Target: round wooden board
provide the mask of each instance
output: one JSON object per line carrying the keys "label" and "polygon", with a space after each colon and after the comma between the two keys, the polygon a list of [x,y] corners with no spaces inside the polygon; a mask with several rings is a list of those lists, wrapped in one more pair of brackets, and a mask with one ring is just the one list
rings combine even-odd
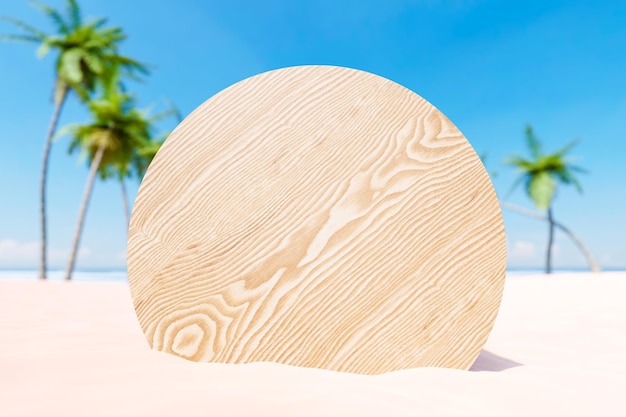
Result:
{"label": "round wooden board", "polygon": [[139,321],[151,347],[196,361],[235,363],[265,361],[374,375],[405,368],[428,366],[468,369],[477,357],[493,325],[502,296],[506,261],[505,236],[498,200],[483,165],[464,136],[440,111],[416,94],[391,81],[369,73],[340,67],[304,66],[271,71],[243,80],[209,99],[184,120],[168,138],[150,166],[141,185],[132,216],[128,240],[128,269],[131,292]]}

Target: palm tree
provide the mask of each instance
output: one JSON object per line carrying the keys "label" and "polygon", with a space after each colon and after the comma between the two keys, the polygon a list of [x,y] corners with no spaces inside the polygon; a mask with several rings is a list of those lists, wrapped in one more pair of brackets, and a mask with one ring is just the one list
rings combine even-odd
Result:
{"label": "palm tree", "polygon": [[[120,185],[125,218],[126,227],[128,227],[130,220],[130,208],[126,188],[126,178],[132,177],[133,173],[131,167],[136,159],[143,159],[138,148],[129,153],[117,153],[117,159],[110,164],[109,165],[101,164],[98,170],[99,178],[102,180],[106,180],[111,178],[115,178],[119,181]],[[140,142],[148,142],[144,144],[137,145],[141,147],[154,146],[155,141],[148,138]],[[151,158],[145,162],[141,162],[141,165],[146,167],[142,171],[144,172],[150,162]],[[143,173],[140,177],[138,174],[138,178],[142,178]],[[160,143],[158,145],[160,148]]]}
{"label": "palm tree", "polygon": [[[561,223],[553,220],[555,227],[567,235],[578,248],[585,258],[592,272],[601,272],[601,267],[595,259],[592,254],[582,241],[572,230]],[[534,219],[548,222],[548,218],[540,213],[506,202],[500,201],[501,208],[509,210]],[[486,166],[487,152],[484,152],[479,156],[482,162]],[[487,171],[490,177],[494,178],[498,175],[496,171]]]}
{"label": "palm tree", "polygon": [[559,182],[565,185],[574,185],[578,191],[582,193],[582,187],[573,174],[575,172],[586,172],[581,168],[570,164],[565,155],[580,141],[576,140],[571,142],[556,152],[549,154],[543,154],[541,144],[533,133],[532,126],[528,125],[525,132],[527,145],[531,154],[531,160],[517,155],[508,159],[506,163],[516,167],[522,172],[511,188],[511,193],[520,183],[524,182],[526,191],[538,210],[547,210],[547,220],[549,224],[549,230],[545,270],[548,275],[552,270],[552,251],[554,236],[554,229],[556,224],[553,214],[553,203]]}
{"label": "palm tree", "polygon": [[[120,161],[116,170],[118,179],[120,183],[126,223],[127,228],[130,222],[130,207],[126,190],[125,179],[134,176],[140,181],[143,177],[149,165],[165,140],[165,137],[156,140],[150,139],[143,142],[133,154],[130,159]],[[152,119],[149,121],[151,125],[157,120]]]}
{"label": "palm tree", "polygon": [[[127,161],[122,160],[117,170],[118,176],[121,186],[122,198],[124,205],[126,224],[128,228],[130,221],[130,209],[125,184],[125,178],[130,177],[134,175],[139,181],[141,181],[149,165],[170,133],[165,131],[159,138],[143,141]],[[149,126],[150,133],[155,124],[161,120],[171,116],[175,117],[178,123],[182,122],[182,115],[174,104],[170,100],[165,100],[169,105],[169,109],[149,117],[148,112],[145,113]]]}
{"label": "palm tree", "polygon": [[149,165],[154,157],[169,134],[169,132],[160,135],[157,139],[153,139],[152,136],[155,124],[161,120],[170,116],[175,116],[179,123],[183,119],[174,104],[169,101],[170,109],[151,116],[149,110],[141,111],[147,125],[149,136],[136,138],[136,147],[129,153],[118,153],[118,159],[114,161],[114,165],[102,165],[99,171],[100,179],[104,180],[114,177],[119,181],[120,185],[126,223],[127,228],[130,221],[130,205],[128,199],[126,188],[126,179],[134,177],[141,181]]}
{"label": "palm tree", "polygon": [[[110,165],[101,165],[98,172],[101,180],[106,180],[110,178],[115,178],[119,181],[120,185],[125,217],[125,223],[128,228],[130,220],[130,206],[126,189],[126,179],[135,177],[141,181],[150,163],[160,148],[165,138],[156,139],[146,138],[137,138],[137,147],[132,152],[124,154],[118,152],[117,159]],[[152,131],[153,120],[148,118],[148,130]]]}
{"label": "palm tree", "polygon": [[67,280],[71,279],[86,213],[96,176],[99,172],[102,178],[107,178],[115,167],[119,167],[122,161],[131,160],[133,155],[150,140],[150,122],[145,118],[143,113],[135,108],[133,97],[126,93],[120,91],[115,71],[111,71],[103,85],[102,97],[89,102],[89,108],[92,118],[91,123],[71,125],[65,128],[62,132],[69,133],[72,138],[70,146],[70,153],[80,149],[88,158],[90,169],[82,201],[65,278]]}
{"label": "palm tree", "polygon": [[135,60],[118,54],[117,45],[126,38],[120,27],[104,27],[106,19],[98,19],[87,23],[83,22],[77,0],[67,0],[67,8],[65,17],[58,11],[49,6],[36,2],[31,2],[51,20],[55,28],[55,34],[48,34],[20,20],[4,17],[0,18],[23,30],[24,34],[1,36],[0,40],[32,42],[40,44],[38,54],[41,58],[53,49],[57,54],[55,64],[55,80],[53,94],[54,108],[47,132],[43,152],[40,186],[41,248],[39,271],[39,279],[46,279],[46,262],[47,229],[46,220],[46,189],[48,166],[52,142],[63,106],[70,92],[76,93],[84,102],[94,90],[98,79],[109,65],[114,64],[121,66],[132,76],[134,71],[147,73],[146,68]]}

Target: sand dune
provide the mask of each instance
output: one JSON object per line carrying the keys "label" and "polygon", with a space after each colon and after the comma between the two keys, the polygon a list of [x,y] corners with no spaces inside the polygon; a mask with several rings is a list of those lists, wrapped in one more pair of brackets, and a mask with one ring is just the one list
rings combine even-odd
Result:
{"label": "sand dune", "polygon": [[359,375],[265,363],[238,365],[195,363],[149,349],[137,322],[126,283],[85,283],[0,281],[0,416],[7,416],[318,416],[482,416],[577,415],[626,416],[626,273],[508,277],[499,315],[489,341],[470,371],[430,368],[412,369],[375,376]]}

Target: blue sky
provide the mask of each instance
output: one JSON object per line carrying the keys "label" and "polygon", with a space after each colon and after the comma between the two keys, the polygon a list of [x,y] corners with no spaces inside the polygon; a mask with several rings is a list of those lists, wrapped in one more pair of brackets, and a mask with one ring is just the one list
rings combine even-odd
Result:
{"label": "blue sky", "polygon": [[[626,53],[626,1],[387,0],[383,1],[243,1],[213,2],[197,0],[166,2],[113,0],[81,0],[84,17],[109,16],[111,24],[122,26],[128,35],[121,52],[153,65],[152,75],[143,83],[129,85],[137,94],[141,106],[164,107],[164,98],[170,98],[185,116],[212,95],[242,79],[267,70],[302,64],[327,64],[347,66],[378,74],[408,87],[435,105],[458,126],[479,153],[488,152],[487,168],[499,172],[493,183],[501,198],[506,195],[517,173],[501,162],[513,152],[525,152],[523,129],[530,122],[547,150],[556,150],[574,138],[583,138],[572,153],[590,173],[579,177],[585,190],[583,196],[569,188],[560,188],[554,208],[556,218],[578,234],[605,268],[626,268]],[[33,45],[1,43],[0,52],[0,268],[36,268],[39,233],[38,190],[43,141],[52,109],[53,58],[38,60]],[[85,163],[67,154],[68,138],[61,138],[54,144],[49,175],[50,266],[64,268],[88,171]],[[77,268],[124,268],[126,235],[119,183],[97,182],[85,226]],[[510,267],[541,268],[548,233],[544,224],[504,210]],[[1,2],[0,14],[19,18],[49,32],[49,22],[25,1]],[[566,237],[557,233],[555,263],[558,268],[584,267],[585,261]],[[89,120],[86,113],[73,97],[62,114],[61,125]],[[532,208],[521,188],[509,197],[510,202]],[[10,26],[0,21],[0,33],[16,32]],[[48,4],[60,8],[62,0],[49,0]],[[165,122],[162,129],[173,129],[175,122]],[[134,198],[138,183],[128,186]]]}

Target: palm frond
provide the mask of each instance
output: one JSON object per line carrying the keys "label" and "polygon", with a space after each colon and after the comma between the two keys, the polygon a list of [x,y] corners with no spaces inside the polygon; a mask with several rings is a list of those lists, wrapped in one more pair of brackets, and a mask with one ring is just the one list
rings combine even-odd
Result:
{"label": "palm frond", "polygon": [[114,44],[126,39],[126,36],[121,28],[116,26],[108,28],[100,28],[101,24],[98,20],[90,23],[85,29],[91,31],[97,31],[101,42],[109,44]]}
{"label": "palm frond", "polygon": [[70,30],[67,24],[59,12],[53,8],[47,5],[35,0],[30,0],[30,4],[35,7],[42,11],[53,23],[57,28],[58,31],[64,34],[69,34]]}
{"label": "palm frond", "polygon": [[[182,122],[183,118],[182,114],[179,110],[177,106],[173,103],[173,101],[166,97],[162,100],[164,100],[166,104],[170,109],[175,117],[177,122],[180,123]],[[486,159],[487,155],[486,151],[481,157],[483,164]]]}
{"label": "palm frond", "polygon": [[98,29],[105,25],[108,21],[108,18],[99,18],[88,24],[95,29]]}
{"label": "palm frond", "polygon": [[525,133],[527,144],[532,156],[536,159],[541,155],[541,144],[535,136],[532,129],[532,125],[527,125],[526,128]]}
{"label": "palm frond", "polygon": [[589,171],[581,167],[573,165],[568,165],[569,170],[570,170],[574,172],[582,173],[586,174],[590,172]]}
{"label": "palm frond", "polygon": [[562,156],[563,156],[567,153],[575,146],[579,143],[580,143],[581,139],[575,139],[556,152],[555,155]]}
{"label": "palm frond", "polygon": [[514,166],[523,171],[529,171],[533,169],[534,168],[534,164],[533,162],[522,157],[518,155],[514,155],[504,160],[505,164]]}
{"label": "palm frond", "polygon": [[578,192],[582,194],[583,193],[583,189],[582,186],[578,180],[578,179],[573,176],[571,176],[571,183],[573,183]]}
{"label": "palm frond", "polygon": [[521,175],[517,177],[517,178],[514,182],[507,193],[504,198],[505,200],[509,198],[515,189],[525,180],[527,176],[525,175]]}
{"label": "palm frond", "polygon": [[68,4],[67,5],[67,11],[70,18],[70,22],[73,29],[77,28],[82,25],[82,21],[80,9],[76,1],[77,0],[67,0]]}
{"label": "palm frond", "polygon": [[150,117],[150,122],[155,123],[171,116],[179,116],[179,114],[176,109],[168,109],[155,114]]}
{"label": "palm frond", "polygon": [[40,46],[37,50],[37,56],[38,58],[42,58],[46,56],[49,52],[51,47],[50,43],[46,41],[43,41]]}
{"label": "palm frond", "polygon": [[559,174],[559,177],[564,184],[573,184],[579,193],[583,193],[583,189],[582,186],[576,177],[569,170],[565,170]]}
{"label": "palm frond", "polygon": [[53,141],[56,141],[65,136],[75,135],[74,134],[80,126],[80,124],[75,123],[73,124],[67,125],[60,128],[57,131],[53,138]]}
{"label": "palm frond", "polygon": [[36,37],[41,40],[47,36],[46,33],[20,20],[5,16],[0,16],[0,19],[20,28],[25,31],[29,34]]}
{"label": "palm frond", "polygon": [[98,55],[87,53],[83,55],[83,59],[85,63],[94,74],[98,75],[102,75],[105,70],[105,65],[102,59]]}
{"label": "palm frond", "polygon": [[85,103],[89,101],[90,94],[91,88],[88,87],[91,87],[84,84],[72,84],[71,89],[78,97],[83,103]]}
{"label": "palm frond", "polygon": [[41,42],[41,38],[31,35],[0,35],[0,41],[26,42]]}
{"label": "palm frond", "polygon": [[120,55],[116,55],[114,58],[114,62],[118,65],[124,70],[126,75],[133,76],[135,71],[144,75],[149,75],[151,66],[147,64],[142,63],[138,61],[128,57]]}

